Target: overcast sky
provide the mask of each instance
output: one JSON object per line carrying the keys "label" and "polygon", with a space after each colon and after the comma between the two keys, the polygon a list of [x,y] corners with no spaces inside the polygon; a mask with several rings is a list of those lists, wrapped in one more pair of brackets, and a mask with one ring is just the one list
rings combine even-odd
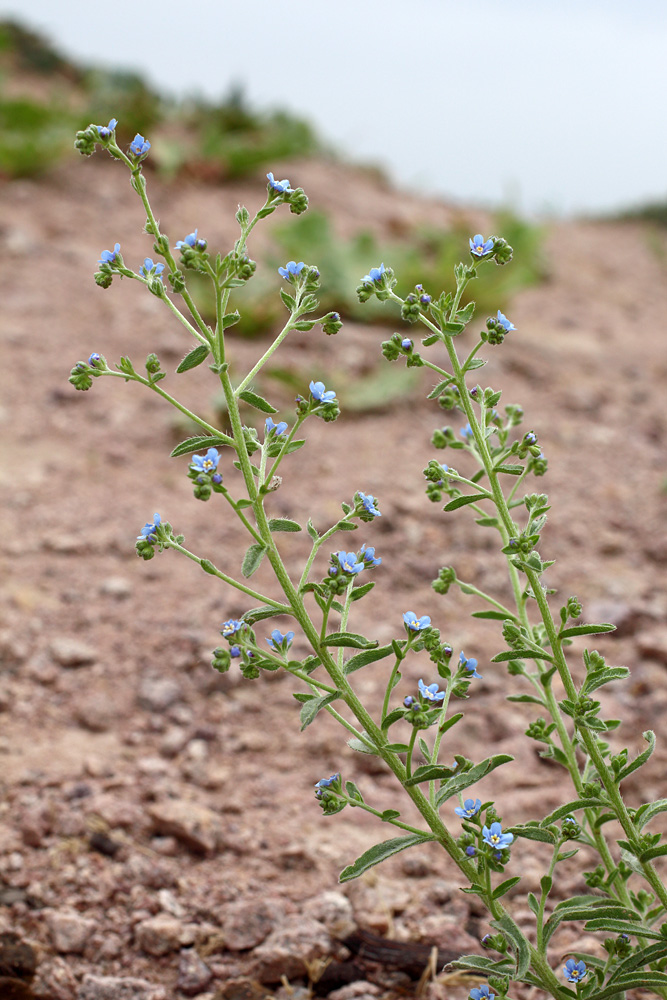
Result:
{"label": "overcast sky", "polygon": [[596,212],[646,200],[667,198],[667,143],[664,108],[667,91],[667,4],[662,0],[383,0],[299,3],[294,0],[192,0],[188,3],[165,0],[159,4],[126,0],[81,4],[81,0],[0,0],[0,16],[20,19],[31,28],[42,30],[67,54],[78,59],[144,71],[153,84],[174,95],[198,93],[218,98],[239,81],[253,105],[288,107],[312,120],[324,138],[352,156],[383,165],[397,182],[468,202],[488,203],[509,202],[526,212]]}

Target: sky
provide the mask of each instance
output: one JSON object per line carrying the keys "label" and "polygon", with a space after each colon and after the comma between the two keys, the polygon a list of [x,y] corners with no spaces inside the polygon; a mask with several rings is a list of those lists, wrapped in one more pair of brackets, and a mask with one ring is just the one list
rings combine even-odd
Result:
{"label": "sky", "polygon": [[81,4],[81,0],[0,0],[0,18],[13,17],[46,34],[62,52],[80,61],[142,71],[156,87],[173,96],[200,95],[219,99],[240,82],[250,103],[258,108],[285,107],[312,121],[325,141],[348,157],[382,166],[399,186],[438,194],[465,204],[508,205],[528,215],[594,214],[667,197],[667,136],[663,109],[667,90],[667,4],[662,0],[413,0],[346,0],[279,3],[274,0],[197,0],[143,4],[133,0]]}

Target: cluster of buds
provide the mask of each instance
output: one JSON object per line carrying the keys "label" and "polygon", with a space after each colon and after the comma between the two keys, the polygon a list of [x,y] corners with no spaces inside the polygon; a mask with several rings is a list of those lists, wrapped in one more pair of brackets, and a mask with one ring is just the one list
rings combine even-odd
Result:
{"label": "cluster of buds", "polygon": [[424,363],[419,353],[414,350],[414,344],[413,340],[398,333],[394,333],[391,338],[387,341],[382,342],[381,347],[383,356],[390,361],[394,361],[401,357],[405,357],[406,361],[407,367],[421,367]]}
{"label": "cluster of buds", "polygon": [[486,240],[480,233],[469,239],[470,252],[471,256],[478,260],[492,260],[498,265],[503,265],[509,263],[513,256],[513,249],[504,238],[493,236]]}
{"label": "cluster of buds", "polygon": [[194,495],[196,499],[204,501],[209,500],[212,492],[224,492],[224,487],[222,486],[223,478],[222,474],[217,471],[220,460],[220,453],[213,447],[208,449],[206,455],[193,455],[188,472],[188,478],[194,483]]}
{"label": "cluster of buds", "polygon": [[306,399],[300,395],[296,397],[298,415],[306,416],[312,413],[327,422],[337,419],[340,413],[340,406],[334,390],[327,390],[323,382],[319,381],[311,381],[309,385],[310,397]]}
{"label": "cluster of buds", "polygon": [[271,171],[267,175],[268,182],[267,187],[268,196],[266,205],[258,214],[261,219],[272,213],[279,204],[288,204],[292,213],[298,215],[306,211],[308,207],[308,199],[303,188],[292,188],[288,179],[277,181]]}
{"label": "cluster of buds", "polygon": [[378,267],[371,268],[368,274],[364,276],[356,290],[357,295],[361,303],[365,303],[375,294],[380,301],[388,299],[390,293],[396,285],[396,281],[392,268],[386,268],[382,262]]}
{"label": "cluster of buds", "polygon": [[407,295],[403,302],[401,309],[401,316],[404,321],[411,323],[416,322],[423,313],[427,310],[431,303],[432,299],[431,295],[425,292],[422,284],[417,284],[412,292]]}
{"label": "cluster of buds", "polygon": [[481,332],[481,339],[491,345],[499,345],[504,341],[505,335],[516,328],[498,308],[496,317],[489,317],[486,322],[486,329]]}
{"label": "cluster of buds", "polygon": [[343,796],[341,773],[335,773],[328,778],[319,780],[315,785],[315,795],[325,815],[332,815],[341,811],[347,804],[347,799]]}

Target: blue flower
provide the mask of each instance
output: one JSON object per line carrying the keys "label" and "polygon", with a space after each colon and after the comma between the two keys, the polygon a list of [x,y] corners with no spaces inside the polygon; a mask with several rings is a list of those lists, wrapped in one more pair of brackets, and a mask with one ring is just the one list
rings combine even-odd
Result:
{"label": "blue flower", "polygon": [[286,432],[288,425],[285,421],[281,421],[277,424],[273,421],[271,417],[267,417],[265,423],[265,429],[267,435],[274,431],[277,438]]}
{"label": "blue flower", "polygon": [[374,517],[381,516],[381,512],[376,508],[377,500],[373,495],[368,495],[358,490],[358,496],[366,512]]}
{"label": "blue flower", "polygon": [[201,472],[214,473],[216,470],[220,460],[220,453],[213,447],[209,448],[205,456],[195,455],[192,456],[191,468]]}
{"label": "blue flower", "polygon": [[278,193],[283,193],[291,191],[290,181],[286,179],[279,181],[275,180],[272,172],[270,172],[266,175],[269,182],[269,186]]}
{"label": "blue flower", "polygon": [[369,273],[362,278],[362,282],[372,283],[380,281],[386,269],[382,262],[379,267],[371,268]]}
{"label": "blue flower", "polygon": [[473,436],[472,429],[470,423],[467,423],[465,427],[461,428],[460,432],[460,436],[465,440],[472,440]]}
{"label": "blue flower", "polygon": [[237,645],[232,645],[229,650],[230,655],[232,658],[236,658],[240,657],[241,653],[240,647]]}
{"label": "blue flower", "polygon": [[470,818],[476,814],[481,808],[481,800],[479,799],[474,800],[469,798],[464,801],[463,807],[456,807],[454,810],[456,815],[462,818]]}
{"label": "blue flower", "polygon": [[298,276],[306,265],[303,261],[298,263],[294,261],[289,261],[285,266],[278,269],[278,273],[285,279]]}
{"label": "blue flower", "polygon": [[413,707],[413,705],[418,705],[415,698],[412,696],[405,696],[403,704],[405,708],[409,709]]}
{"label": "blue flower", "polygon": [[120,250],[120,243],[115,243],[113,251],[102,250],[100,258],[98,262],[100,264],[106,263],[110,264],[114,263]]}
{"label": "blue flower", "polygon": [[474,256],[481,257],[485,256],[493,250],[494,244],[493,238],[485,241],[481,234],[477,234],[473,238],[469,239],[470,251]]}
{"label": "blue flower", "polygon": [[336,397],[335,391],[331,390],[326,390],[323,382],[319,381],[311,381],[309,387],[311,394],[316,401],[324,403],[333,401]]}
{"label": "blue flower", "polygon": [[403,614],[403,619],[406,626],[410,631],[419,632],[431,625],[431,620],[430,616],[423,616],[418,619],[415,613],[410,611]]}
{"label": "blue flower", "polygon": [[401,342],[402,348],[407,351],[412,349],[413,345],[413,341],[408,338],[404,338]]}
{"label": "blue flower", "polygon": [[88,359],[88,366],[94,367],[96,363],[100,361],[101,357],[99,353],[93,351]]}
{"label": "blue flower", "polygon": [[105,139],[109,138],[112,133],[115,129],[118,123],[116,118],[112,118],[109,122],[107,126],[97,126],[98,132],[100,139]]}
{"label": "blue flower", "polygon": [[571,958],[566,963],[563,969],[565,977],[570,983],[579,983],[587,974],[587,969],[585,963]]}
{"label": "blue flower", "polygon": [[152,544],[157,541],[157,530],[161,522],[161,518],[160,514],[156,512],[154,515],[154,521],[146,523],[139,536],[137,536],[137,540],[145,539]]}
{"label": "blue flower", "polygon": [[182,240],[177,241],[175,245],[176,249],[193,248],[196,246],[200,249],[204,249],[206,245],[206,241],[202,239],[198,239],[198,228],[194,232],[189,234]]}
{"label": "blue flower", "polygon": [[144,258],[144,263],[140,268],[140,273],[146,277],[153,276],[158,277],[164,269],[164,264],[160,263],[154,263],[152,259],[148,257]]}
{"label": "blue flower", "polygon": [[136,156],[142,156],[148,153],[151,147],[151,143],[140,134],[138,132],[130,144],[130,151]]}
{"label": "blue flower", "polygon": [[485,984],[480,987],[471,989],[469,996],[470,996],[471,1000],[494,1000],[496,994],[491,991],[488,985]]}
{"label": "blue flower", "polygon": [[242,621],[231,619],[222,623],[220,630],[223,637],[228,638],[236,633],[242,627]]}
{"label": "blue flower", "polygon": [[509,332],[516,329],[516,328],[499,309],[497,312],[497,325],[502,327],[506,332]]}
{"label": "blue flower", "polygon": [[291,646],[295,633],[292,631],[288,631],[284,636],[278,629],[274,629],[271,634],[271,637],[266,639],[267,643],[273,648],[280,651],[285,643],[284,648],[286,651]]}
{"label": "blue flower", "polygon": [[357,554],[353,552],[340,551],[335,555],[344,573],[351,575],[356,575],[364,569],[364,562],[358,560]]}
{"label": "blue flower", "polygon": [[428,305],[432,301],[432,297],[429,294],[425,293],[420,296],[420,302],[424,305]]}
{"label": "blue flower", "polygon": [[471,673],[472,678],[482,679],[482,675],[477,672],[477,660],[473,658],[466,658],[462,650],[459,657],[459,664],[460,668],[464,668]]}
{"label": "blue flower", "polygon": [[340,773],[335,773],[327,779],[320,779],[315,785],[315,793],[316,797],[321,798],[326,790],[339,783],[341,777]]}
{"label": "blue flower", "polygon": [[474,857],[476,854],[476,848],[472,845],[467,846],[465,852],[469,857]]}
{"label": "blue flower", "polygon": [[445,691],[439,691],[437,682],[427,686],[421,678],[418,683],[419,692],[426,701],[437,702],[444,700],[445,696]]}
{"label": "blue flower", "polygon": [[361,548],[359,554],[359,559],[362,560],[367,568],[373,568],[379,566],[382,561],[381,557],[375,557],[375,548],[367,545],[364,543]]}
{"label": "blue flower", "polygon": [[502,833],[502,827],[500,822],[492,822],[490,830],[485,824],[483,827],[483,840],[493,848],[500,849],[507,847],[513,842],[514,836],[512,833]]}

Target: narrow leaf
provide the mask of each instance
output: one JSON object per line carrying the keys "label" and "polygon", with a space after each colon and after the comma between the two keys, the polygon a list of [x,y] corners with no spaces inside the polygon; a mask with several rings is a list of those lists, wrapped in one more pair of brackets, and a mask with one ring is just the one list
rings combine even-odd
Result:
{"label": "narrow leaf", "polygon": [[238,323],[241,317],[239,311],[235,311],[226,315],[222,319],[222,326],[224,330]]}
{"label": "narrow leaf", "polygon": [[494,899],[500,898],[504,895],[515,885],[521,880],[521,876],[514,876],[502,882],[493,890],[492,897]]}
{"label": "narrow leaf", "polygon": [[211,447],[222,446],[233,444],[232,439],[226,435],[198,435],[189,438],[183,441],[174,448],[171,453],[171,457],[178,457],[185,454],[192,453],[201,449],[207,449]]}
{"label": "narrow leaf", "polygon": [[502,932],[513,948],[516,964],[515,979],[522,980],[530,965],[530,950],[528,942],[517,925],[507,913],[504,913],[500,919],[491,921],[491,925]]}
{"label": "narrow leaf", "polygon": [[182,373],[198,366],[204,362],[210,352],[210,348],[206,345],[200,344],[185,356],[176,369],[176,373]]}
{"label": "narrow leaf", "polygon": [[303,705],[300,715],[301,727],[301,732],[311,723],[319,712],[321,710],[341,696],[341,692],[336,691],[311,699]]}
{"label": "narrow leaf", "polygon": [[382,659],[392,654],[393,650],[391,644],[363,651],[354,655],[344,664],[343,669],[345,674],[351,673],[371,663]]}
{"label": "narrow leaf", "polygon": [[443,509],[445,511],[449,511],[457,509],[466,505],[474,503],[489,498],[486,492],[474,495],[460,496],[455,498],[446,504]]}
{"label": "narrow leaf", "polygon": [[256,393],[250,390],[244,390],[239,394],[239,398],[262,412],[271,414],[277,412],[277,409],[271,405],[268,401]]}
{"label": "narrow leaf", "polygon": [[614,920],[607,918],[594,918],[586,922],[585,926],[585,930],[594,930],[610,931],[614,933],[624,933],[630,935],[658,940],[662,938],[661,934],[649,928],[642,924],[623,920]]}
{"label": "narrow leaf", "polygon": [[400,811],[393,809],[386,809],[382,814],[380,818],[383,822],[388,822],[400,816]]}
{"label": "narrow leaf", "polygon": [[242,565],[242,575],[247,578],[253,575],[259,566],[266,551],[265,547],[260,544],[254,543],[250,545],[245,554]]}
{"label": "narrow leaf", "polygon": [[281,288],[280,293],[281,298],[288,310],[293,311],[296,309],[296,303],[294,298],[288,294],[285,290]]}
{"label": "narrow leaf", "polygon": [[362,803],[364,802],[363,796],[358,788],[354,782],[348,780],[345,784],[345,789],[347,794],[350,798]]}
{"label": "narrow leaf", "polygon": [[286,518],[274,518],[269,520],[268,524],[271,531],[284,532],[297,532],[302,530],[301,525],[296,521]]}
{"label": "narrow leaf", "polygon": [[268,619],[289,612],[286,606],[284,611],[268,605],[264,605],[245,612],[242,616],[242,620],[248,624],[252,625],[259,621]]}
{"label": "narrow leaf", "polygon": [[456,774],[447,780],[436,796],[436,804],[440,805],[448,799],[476,783],[496,768],[515,759],[511,755],[498,754],[481,762],[460,774]]}
{"label": "narrow leaf", "polygon": [[484,359],[478,358],[474,358],[463,366],[463,372],[472,370],[477,369],[483,366],[487,363]]}
{"label": "narrow leaf", "polygon": [[619,782],[625,778],[631,773],[646,763],[652,754],[655,748],[656,739],[655,734],[651,731],[644,731],[643,736],[644,740],[649,744],[646,750],[644,751],[622,768],[617,779]]}
{"label": "narrow leaf", "polygon": [[508,832],[513,832],[516,836],[535,841],[548,843],[553,845],[555,842],[555,837],[550,831],[534,826],[516,826],[508,828]]}
{"label": "narrow leaf", "polygon": [[514,650],[504,651],[492,658],[491,662],[502,662],[525,658],[546,660],[553,662],[552,656],[545,651],[540,651],[527,649]]}
{"label": "narrow leaf", "polygon": [[610,632],[616,629],[615,625],[608,623],[601,624],[586,624],[577,626],[573,626],[560,632],[560,638],[568,638],[576,636],[596,634]]}
{"label": "narrow leaf", "polygon": [[358,877],[372,867],[407,848],[437,839],[431,834],[408,834],[410,835],[390,839],[374,846],[365,852],[352,864],[343,869],[339,877],[339,882],[346,882]]}
{"label": "narrow leaf", "polygon": [[379,645],[377,640],[372,641],[359,634],[348,632],[338,632],[329,634],[325,637],[322,644],[328,646],[357,648],[362,649],[374,649]]}
{"label": "narrow leaf", "polygon": [[413,786],[426,781],[436,780],[448,776],[452,770],[448,766],[427,764],[417,768],[411,777],[404,782],[405,787]]}
{"label": "narrow leaf", "polygon": [[427,399],[433,399],[438,397],[444,390],[453,380],[452,376],[447,378],[436,385],[432,391],[428,394]]}
{"label": "narrow leaf", "polygon": [[515,703],[533,703],[545,707],[545,703],[540,699],[531,695],[511,695],[506,697],[507,701]]}
{"label": "narrow leaf", "polygon": [[498,611],[490,611],[473,612],[471,616],[476,618],[483,619],[499,620],[503,621],[508,620],[508,616],[506,613]]}
{"label": "narrow leaf", "polygon": [[636,820],[637,825],[640,830],[655,817],[659,813],[667,811],[667,799],[661,799],[654,802],[646,804],[640,807],[636,816]]}
{"label": "narrow leaf", "polygon": [[376,582],[370,581],[357,587],[354,587],[351,593],[351,600],[355,601],[359,600],[374,588]]}
{"label": "narrow leaf", "polygon": [[464,713],[458,712],[453,715],[449,718],[440,726],[439,731],[442,735],[443,734],[455,725],[462,718]]}
{"label": "narrow leaf", "polygon": [[519,464],[514,464],[504,465],[504,464],[496,467],[494,471],[499,473],[503,473],[513,475],[521,475],[524,470],[523,466]]}
{"label": "narrow leaf", "polygon": [[578,809],[597,808],[605,804],[599,799],[588,797],[574,800],[570,802],[560,806],[541,821],[541,826],[545,827],[557,821],[570,815]]}
{"label": "narrow leaf", "polygon": [[310,537],[313,541],[317,541],[320,537],[319,533],[313,524],[311,519],[309,519],[307,525],[307,530]]}

